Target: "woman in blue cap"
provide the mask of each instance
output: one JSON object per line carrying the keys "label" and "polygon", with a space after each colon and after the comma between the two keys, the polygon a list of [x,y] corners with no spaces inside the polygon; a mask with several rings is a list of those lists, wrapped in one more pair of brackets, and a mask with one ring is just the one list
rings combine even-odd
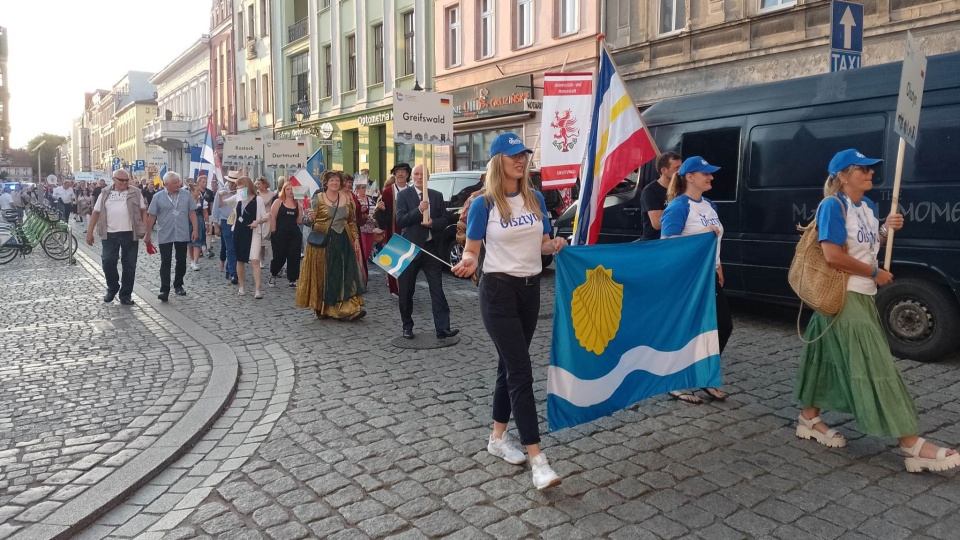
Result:
{"label": "woman in blue cap", "polygon": [[918,414],[914,403],[895,364],[877,312],[874,298],[878,286],[889,284],[894,275],[878,266],[877,254],[889,231],[898,231],[903,225],[903,216],[892,212],[881,227],[876,204],[864,195],[873,187],[873,167],[883,161],[867,157],[853,148],[835,154],[829,165],[824,197],[816,216],[819,239],[827,264],[850,275],[842,311],[835,317],[814,313],[808,326],[796,382],[795,397],[803,408],[796,431],[797,437],[815,440],[824,446],[838,448],[847,445],[844,436],[826,425],[818,415],[822,408],[853,414],[861,431],[871,435],[896,437],[905,456],[905,466],[908,472],[941,471],[960,466],[960,456],[957,452],[928,443],[918,436]]}
{"label": "woman in blue cap", "polygon": [[[667,195],[668,205],[661,216],[661,238],[713,232],[718,238],[716,254],[716,279],[715,294],[719,349],[721,355],[733,330],[732,317],[723,290],[724,277],[720,259],[720,242],[723,232],[723,227],[713,202],[702,195],[712,187],[713,175],[720,168],[710,164],[700,156],[694,156],[685,160],[670,182]],[[669,392],[672,398],[699,405],[703,401],[693,392],[685,390]],[[709,399],[720,401],[727,399],[727,394],[717,388],[702,388]]]}
{"label": "woman in blue cap", "polygon": [[483,276],[479,284],[479,298],[481,317],[499,355],[497,375],[493,396],[493,431],[488,440],[488,452],[513,464],[524,464],[526,457],[505,434],[512,413],[522,444],[531,458],[533,484],[539,490],[559,485],[562,479],[554,472],[540,448],[539,426],[533,389],[532,363],[528,350],[539,318],[541,255],[552,255],[567,245],[563,238],[550,239],[551,227],[543,195],[533,188],[529,175],[528,161],[531,152],[516,134],[505,133],[498,136],[491,145],[491,157],[486,170],[485,194],[471,204],[467,219],[465,248],[461,262],[452,269],[460,277],[470,277],[476,272],[481,245],[485,244]]}

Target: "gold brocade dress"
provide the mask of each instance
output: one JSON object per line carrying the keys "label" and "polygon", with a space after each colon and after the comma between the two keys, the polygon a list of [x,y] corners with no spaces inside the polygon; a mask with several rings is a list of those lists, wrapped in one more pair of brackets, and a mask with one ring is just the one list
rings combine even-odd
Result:
{"label": "gold brocade dress", "polygon": [[365,290],[353,246],[359,237],[356,221],[356,213],[352,200],[341,195],[340,206],[328,205],[322,192],[312,202],[317,215],[311,230],[327,234],[330,239],[326,247],[322,248],[307,244],[301,270],[296,297],[296,307],[313,309],[319,318],[327,317],[350,320],[358,316],[364,303],[363,296]]}

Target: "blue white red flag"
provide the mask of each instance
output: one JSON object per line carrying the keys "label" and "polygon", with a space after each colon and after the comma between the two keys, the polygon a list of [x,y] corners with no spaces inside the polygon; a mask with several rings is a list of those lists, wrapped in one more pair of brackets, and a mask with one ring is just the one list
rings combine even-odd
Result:
{"label": "blue white red flag", "polygon": [[580,203],[574,225],[573,245],[591,245],[596,243],[600,231],[605,195],[634,171],[657,156],[659,152],[621,78],[605,43],[600,52],[600,68],[595,91],[590,133],[586,153],[586,163],[581,180]]}
{"label": "blue white red flag", "polygon": [[717,240],[714,234],[700,234],[651,242],[589,246],[569,246],[556,256],[556,296],[551,356],[547,382],[547,411],[549,427],[553,430],[585,423],[622,409],[642,399],[680,389],[720,386],[720,357],[716,318],[715,287],[715,256]]}
{"label": "blue white red flag", "polygon": [[204,147],[198,146],[190,145],[189,150],[190,154],[189,177],[196,180],[203,170],[202,153]]}
{"label": "blue white red flag", "polygon": [[216,185],[222,185],[222,175],[219,156],[215,153],[215,140],[214,123],[212,115],[208,117],[207,128],[201,153],[201,170],[207,173],[208,179],[211,182],[207,185],[214,185],[212,180],[216,180]]}

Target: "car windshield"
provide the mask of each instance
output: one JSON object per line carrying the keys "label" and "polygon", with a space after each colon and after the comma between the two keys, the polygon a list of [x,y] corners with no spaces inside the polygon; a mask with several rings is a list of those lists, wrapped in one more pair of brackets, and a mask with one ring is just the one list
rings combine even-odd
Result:
{"label": "car windshield", "polygon": [[447,178],[441,177],[430,177],[428,180],[428,187],[441,193],[445,202],[449,202],[455,193],[455,182],[456,178],[448,177]]}

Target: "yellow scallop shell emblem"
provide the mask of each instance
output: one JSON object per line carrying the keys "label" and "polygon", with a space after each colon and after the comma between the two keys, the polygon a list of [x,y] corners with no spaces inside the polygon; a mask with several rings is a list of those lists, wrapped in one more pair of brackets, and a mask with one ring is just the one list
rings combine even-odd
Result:
{"label": "yellow scallop shell emblem", "polygon": [[392,257],[386,254],[383,254],[379,256],[379,260],[380,264],[387,266],[392,264],[393,262]]}
{"label": "yellow scallop shell emblem", "polygon": [[583,348],[598,355],[602,354],[618,331],[622,315],[623,293],[623,285],[614,281],[612,277],[612,270],[607,270],[601,265],[594,269],[586,271],[586,282],[576,288],[573,292],[571,303],[572,321],[576,337]]}

